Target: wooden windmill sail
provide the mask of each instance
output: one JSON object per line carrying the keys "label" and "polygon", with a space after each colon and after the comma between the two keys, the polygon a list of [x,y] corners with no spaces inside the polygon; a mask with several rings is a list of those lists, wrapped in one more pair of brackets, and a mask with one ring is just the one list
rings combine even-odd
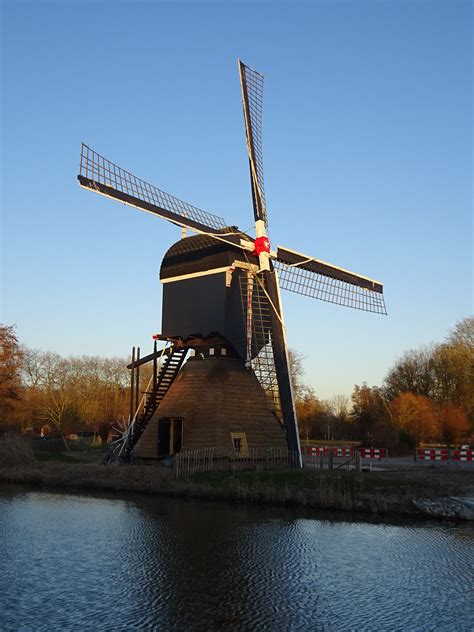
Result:
{"label": "wooden windmill sail", "polygon": [[[228,341],[230,354],[242,361],[248,371],[255,375],[275,414],[284,424],[289,449],[299,452],[298,429],[291,383],[286,339],[280,293],[280,288],[344,306],[380,314],[386,314],[382,283],[285,247],[271,248],[268,236],[268,219],[264,187],[262,137],[263,76],[239,61],[238,66],[241,85],[255,227],[255,238],[230,225],[220,217],[202,210],[174,197],[126,171],[83,144],[78,179],[81,186],[163,218],[179,226],[191,229],[197,236],[184,239],[172,246],[163,259],[160,276],[164,289],[162,339],[171,340],[182,349],[204,346],[208,349],[223,348]],[[131,440],[128,433],[129,450],[133,449],[156,410],[167,398],[165,384],[172,384],[176,375],[161,384],[161,395],[147,408],[146,419]],[[182,352],[175,366],[182,367]]]}

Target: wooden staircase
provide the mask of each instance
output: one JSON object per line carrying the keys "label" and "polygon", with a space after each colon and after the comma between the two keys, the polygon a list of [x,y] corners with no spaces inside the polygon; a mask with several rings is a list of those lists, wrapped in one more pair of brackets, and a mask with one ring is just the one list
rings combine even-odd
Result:
{"label": "wooden staircase", "polygon": [[188,349],[185,347],[170,347],[166,354],[164,362],[160,370],[154,387],[151,392],[147,393],[146,402],[141,413],[137,417],[129,434],[127,444],[121,455],[121,462],[130,462],[134,448],[167,392],[173,382],[176,378],[186,358]]}

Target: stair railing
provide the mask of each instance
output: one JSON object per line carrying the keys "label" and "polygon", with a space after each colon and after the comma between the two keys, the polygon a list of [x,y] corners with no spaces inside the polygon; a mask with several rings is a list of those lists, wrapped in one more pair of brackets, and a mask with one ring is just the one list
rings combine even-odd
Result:
{"label": "stair railing", "polygon": [[[136,409],[132,419],[129,424],[127,430],[126,435],[118,452],[118,457],[120,457],[128,444],[131,437],[133,433],[133,430],[141,409],[145,402],[149,389],[155,375],[152,374],[140,401]],[[169,347],[168,345],[165,345],[162,350],[158,360],[160,362],[165,352]]]}

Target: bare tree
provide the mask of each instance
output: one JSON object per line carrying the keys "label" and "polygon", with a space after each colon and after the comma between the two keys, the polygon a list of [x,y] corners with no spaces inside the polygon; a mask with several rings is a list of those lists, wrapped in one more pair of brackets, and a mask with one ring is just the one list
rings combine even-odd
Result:
{"label": "bare tree", "polygon": [[58,354],[48,353],[44,353],[44,360],[42,382],[44,397],[42,408],[42,416],[45,421],[53,426],[61,437],[65,446],[69,451],[69,447],[64,435],[65,424],[71,416],[74,411],[74,404],[76,397],[76,390],[78,382],[78,377],[75,365],[68,360],[61,358]]}
{"label": "bare tree", "polygon": [[128,411],[128,371],[126,367],[126,360],[119,358],[103,358],[95,356],[88,356],[63,358],[55,353],[25,348],[23,353],[24,359],[22,369],[23,382],[27,388],[26,408],[25,414],[51,426],[59,433],[67,446],[64,435],[67,429],[84,427],[87,423],[92,425],[105,443],[112,423],[120,421]]}
{"label": "bare tree", "polygon": [[293,392],[296,401],[302,398],[307,387],[303,382],[304,369],[303,365],[304,355],[296,350],[291,348],[288,351],[290,376],[292,384]]}
{"label": "bare tree", "polygon": [[371,387],[364,383],[361,385],[355,385],[351,398],[352,400],[352,417],[354,422],[357,426],[359,438],[370,445],[378,443],[386,447],[393,444],[395,440],[395,434],[386,401],[380,388],[376,386]]}
{"label": "bare tree", "polygon": [[114,423],[118,423],[127,415],[129,407],[128,379],[129,378],[125,360],[120,358],[109,358],[87,357],[80,358],[81,368],[81,378],[79,382],[79,389],[78,408],[84,420],[95,427],[103,443],[106,442],[110,429]]}
{"label": "bare tree", "polygon": [[334,416],[342,422],[346,422],[349,416],[350,404],[349,397],[344,394],[337,394],[332,397],[328,400],[328,404],[329,408]]}
{"label": "bare tree", "polygon": [[430,397],[435,385],[435,378],[433,372],[433,357],[435,346],[426,346],[416,350],[411,350],[405,353],[395,364],[386,377],[384,389],[388,399],[392,399],[402,392],[410,392],[416,395],[421,395],[426,397]]}
{"label": "bare tree", "polygon": [[447,339],[448,344],[455,345],[461,345],[474,352],[474,317],[467,317],[458,322],[448,336]]}

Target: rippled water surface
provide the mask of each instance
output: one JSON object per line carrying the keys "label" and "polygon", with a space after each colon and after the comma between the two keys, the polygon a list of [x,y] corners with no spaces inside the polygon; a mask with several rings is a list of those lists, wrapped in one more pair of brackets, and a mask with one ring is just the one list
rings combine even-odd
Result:
{"label": "rippled water surface", "polygon": [[125,499],[29,492],[0,488],[0,630],[375,630],[474,630],[472,579],[474,531],[469,525],[394,525],[323,519],[296,511],[141,497]]}

